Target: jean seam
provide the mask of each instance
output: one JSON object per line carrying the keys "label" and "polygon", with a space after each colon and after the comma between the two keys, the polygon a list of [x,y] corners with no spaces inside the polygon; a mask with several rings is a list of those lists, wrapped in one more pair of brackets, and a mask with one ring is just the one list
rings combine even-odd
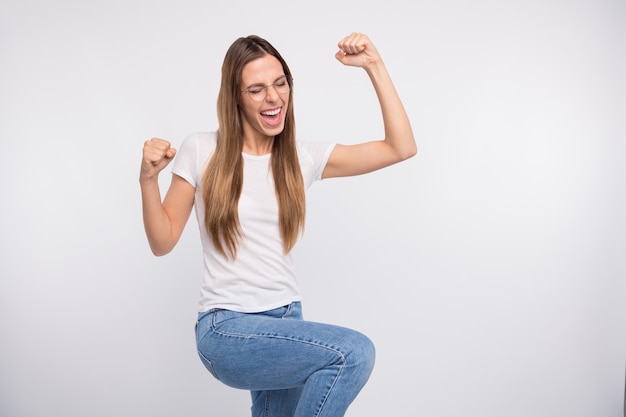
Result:
{"label": "jean seam", "polygon": [[267,417],[272,417],[269,415],[270,409],[270,400],[271,392],[269,391],[265,391],[265,396],[266,398],[265,403],[265,407],[264,416]]}
{"label": "jean seam", "polygon": [[213,328],[213,332],[218,335],[226,337],[231,337],[244,339],[263,338],[270,338],[287,340],[319,347],[332,351],[338,354],[341,358],[341,360],[345,362],[345,357],[343,352],[337,348],[332,346],[328,346],[316,341],[312,340],[301,339],[296,337],[284,336],[276,334],[267,333],[249,334],[244,334],[229,332],[224,332],[217,329]]}
{"label": "jean seam", "polygon": [[346,363],[345,356],[340,352],[341,358],[341,364],[333,380],[332,384],[328,387],[315,415],[315,416],[319,416],[323,410],[324,407],[327,401],[329,396],[340,377],[343,372]]}

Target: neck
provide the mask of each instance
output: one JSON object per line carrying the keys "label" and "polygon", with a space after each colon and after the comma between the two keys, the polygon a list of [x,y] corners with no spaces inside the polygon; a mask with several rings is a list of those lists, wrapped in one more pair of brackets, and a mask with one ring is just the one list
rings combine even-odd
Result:
{"label": "neck", "polygon": [[265,155],[271,153],[274,141],[274,137],[267,137],[263,138],[248,139],[244,138],[243,145],[243,152],[247,154],[254,155]]}

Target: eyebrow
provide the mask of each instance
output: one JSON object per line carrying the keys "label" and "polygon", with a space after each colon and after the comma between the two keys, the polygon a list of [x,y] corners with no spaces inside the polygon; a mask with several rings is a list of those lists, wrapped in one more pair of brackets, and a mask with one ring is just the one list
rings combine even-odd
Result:
{"label": "eyebrow", "polygon": [[[265,87],[266,85],[267,84],[259,83],[254,83],[245,88],[248,89],[255,87]],[[269,85],[271,85],[284,78],[286,79],[288,77],[284,74],[274,80],[272,84]]]}

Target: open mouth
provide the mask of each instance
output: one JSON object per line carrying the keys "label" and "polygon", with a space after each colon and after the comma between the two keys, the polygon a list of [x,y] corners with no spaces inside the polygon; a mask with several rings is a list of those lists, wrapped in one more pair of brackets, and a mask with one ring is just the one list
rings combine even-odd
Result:
{"label": "open mouth", "polygon": [[272,109],[260,112],[261,115],[265,122],[272,126],[278,125],[281,121],[281,117],[282,107]]}

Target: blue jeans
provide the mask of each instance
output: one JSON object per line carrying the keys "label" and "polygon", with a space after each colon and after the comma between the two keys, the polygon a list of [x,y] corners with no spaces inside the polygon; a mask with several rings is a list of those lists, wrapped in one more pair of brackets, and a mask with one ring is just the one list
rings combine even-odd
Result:
{"label": "blue jeans", "polygon": [[367,381],[374,366],[375,350],[373,343],[364,335],[356,331],[337,326],[306,321],[302,317],[301,303],[295,302],[290,305],[259,313],[241,313],[217,308],[199,315],[196,330],[197,347],[201,361],[213,376],[228,386],[252,391],[252,417],[341,417]]}

